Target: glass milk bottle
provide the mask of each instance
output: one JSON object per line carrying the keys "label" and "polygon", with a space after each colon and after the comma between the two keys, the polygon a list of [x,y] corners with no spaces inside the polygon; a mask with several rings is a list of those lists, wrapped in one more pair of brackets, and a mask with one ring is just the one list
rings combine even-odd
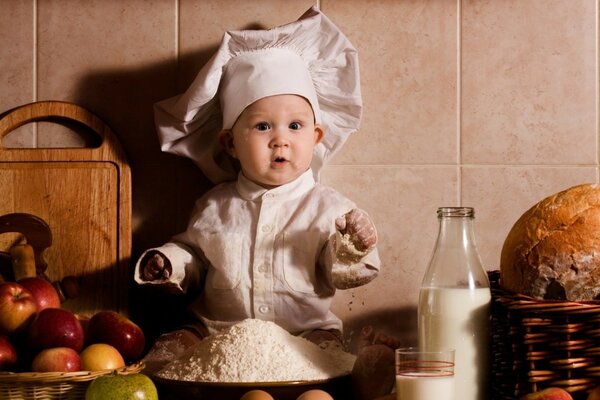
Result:
{"label": "glass milk bottle", "polygon": [[455,349],[455,400],[488,400],[489,348],[489,334],[491,293],[488,279],[477,250],[473,227],[474,209],[467,207],[442,207],[437,210],[439,225],[438,236],[429,266],[424,276],[419,294],[418,317],[419,345],[423,350],[448,349]]}

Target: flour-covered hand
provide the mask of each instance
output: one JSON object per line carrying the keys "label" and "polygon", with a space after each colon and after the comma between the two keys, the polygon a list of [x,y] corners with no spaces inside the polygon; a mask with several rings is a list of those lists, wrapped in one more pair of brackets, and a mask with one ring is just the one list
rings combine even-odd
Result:
{"label": "flour-covered hand", "polygon": [[374,225],[366,212],[359,209],[354,209],[343,215],[337,218],[335,222],[336,228],[336,236],[334,246],[336,259],[339,263],[349,265],[359,263],[375,246],[377,242],[377,233]]}
{"label": "flour-covered hand", "polygon": [[344,236],[346,236],[358,251],[367,251],[375,247],[377,240],[377,232],[375,226],[366,212],[359,209],[352,209],[351,211],[336,219],[336,229]]}
{"label": "flour-covered hand", "polygon": [[151,281],[167,279],[172,275],[172,267],[168,259],[161,253],[157,251],[153,251],[148,253],[142,261],[141,266],[141,278],[146,281]]}

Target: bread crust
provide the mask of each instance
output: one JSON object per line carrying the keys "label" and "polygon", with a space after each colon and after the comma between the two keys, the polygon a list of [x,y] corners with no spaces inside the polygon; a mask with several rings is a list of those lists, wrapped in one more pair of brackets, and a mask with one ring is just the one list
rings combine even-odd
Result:
{"label": "bread crust", "polygon": [[500,266],[502,287],[510,291],[527,295],[537,299],[551,299],[577,301],[595,300],[600,294],[600,186],[595,184],[582,184],[570,188],[543,199],[528,210],[520,217],[509,232],[502,248]]}

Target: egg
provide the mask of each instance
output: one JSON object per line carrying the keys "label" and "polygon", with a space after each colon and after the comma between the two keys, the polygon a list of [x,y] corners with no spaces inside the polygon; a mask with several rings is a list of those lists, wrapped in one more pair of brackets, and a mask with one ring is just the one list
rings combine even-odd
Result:
{"label": "egg", "polygon": [[260,390],[252,390],[250,391],[245,393],[240,399],[241,400],[274,400],[274,398],[268,393],[264,391]]}
{"label": "egg", "polygon": [[305,392],[298,397],[297,400],[334,400],[333,397],[326,392],[321,390],[313,389],[315,390],[310,390]]}

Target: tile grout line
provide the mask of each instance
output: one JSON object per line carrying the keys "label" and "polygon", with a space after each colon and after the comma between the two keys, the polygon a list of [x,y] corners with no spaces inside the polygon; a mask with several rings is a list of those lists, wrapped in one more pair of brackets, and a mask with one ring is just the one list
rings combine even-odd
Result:
{"label": "tile grout line", "polygon": [[[595,164],[484,164],[478,163],[480,164],[462,164],[461,169],[472,169],[476,168],[489,169],[496,169],[500,168],[509,169],[520,169],[524,168],[535,169],[535,168],[542,169],[561,168],[559,169],[570,168],[592,168],[597,169],[598,165],[594,163]],[[456,163],[404,163],[382,164],[327,164],[327,168],[351,168],[355,167],[360,168],[442,168],[456,167]]]}
{"label": "tile grout line", "polygon": [[[177,69],[179,69],[180,59],[180,52],[181,54],[180,47],[180,0],[175,0],[175,13],[174,17],[175,19],[174,36],[175,56]],[[176,88],[178,91],[178,85],[179,83],[176,77]]]}
{"label": "tile grout line", "polygon": [[456,41],[456,93],[456,128],[457,150],[457,201],[460,206],[463,200],[462,191],[462,117],[462,44],[462,15],[461,0],[456,0],[457,11],[456,24],[456,32],[457,36]]}
{"label": "tile grout line", "polygon": [[[38,30],[38,0],[33,0],[32,5],[33,8],[32,13],[33,42],[32,61],[32,91],[33,103],[38,101]],[[38,142],[38,124],[34,123],[32,126],[32,144],[33,148],[37,148]]]}

